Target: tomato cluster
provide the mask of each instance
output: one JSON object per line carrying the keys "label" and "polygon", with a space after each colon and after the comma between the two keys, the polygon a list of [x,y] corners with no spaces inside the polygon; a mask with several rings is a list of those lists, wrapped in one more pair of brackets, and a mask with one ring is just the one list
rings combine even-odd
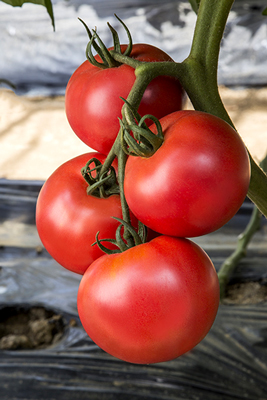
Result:
{"label": "tomato cluster", "polygon": [[[92,193],[87,194],[88,184],[80,172],[89,159],[97,159],[102,163],[106,160],[118,132],[123,102],[120,97],[127,98],[135,80],[134,68],[124,64],[111,68],[101,69],[86,61],[72,74],[66,90],[66,113],[70,124],[77,136],[95,151],[77,157],[61,165],[46,181],[38,197],[36,213],[36,223],[41,240],[48,251],[63,267],[82,275],[77,302],[80,319],[88,335],[104,350],[114,356],[126,361],[136,363],[152,363],[170,360],[190,350],[203,339],[213,324],[219,304],[219,285],[216,271],[208,255],[196,244],[188,238],[203,235],[218,229],[233,217],[243,202],[247,192],[250,178],[250,166],[247,152],[239,136],[227,123],[216,117],[202,112],[181,110],[184,94],[178,79],[162,76],[153,80],[147,88],[138,110],[139,115],[152,114],[159,119],[164,139],[158,150],[151,157],[128,156],[124,173],[123,193],[129,206],[132,227],[137,232],[138,220],[151,230],[146,241],[120,252],[114,244],[120,222],[112,217],[123,218],[120,194],[115,193],[102,197]],[[168,55],[155,47],[141,44],[133,46],[130,57],[143,61],[172,61]],[[104,255],[103,246],[93,245],[98,234],[98,244],[105,242],[108,254]],[[150,125],[150,132],[157,134],[157,125]],[[114,171],[118,171],[116,158],[113,164]]]}

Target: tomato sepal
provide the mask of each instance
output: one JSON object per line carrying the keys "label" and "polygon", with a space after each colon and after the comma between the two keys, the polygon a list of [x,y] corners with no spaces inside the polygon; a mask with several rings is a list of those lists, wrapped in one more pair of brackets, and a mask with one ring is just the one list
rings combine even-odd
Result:
{"label": "tomato sepal", "polygon": [[[125,29],[128,39],[128,45],[125,51],[122,54],[121,46],[118,34],[116,30],[108,23],[107,24],[111,32],[113,39],[113,50],[108,50],[95,29],[91,32],[87,25],[83,20],[79,18],[86,30],[89,38],[89,41],[86,48],[86,56],[88,61],[93,65],[101,69],[112,68],[120,66],[122,63],[114,59],[114,54],[117,53],[125,57],[129,56],[132,50],[132,39],[131,34],[128,28],[124,22],[115,14],[114,14],[117,19]],[[102,62],[97,60],[92,51],[92,46],[96,52],[102,61]]]}
{"label": "tomato sepal", "polygon": [[[95,157],[92,157],[81,170],[81,173],[83,177],[88,184],[87,190],[87,194],[102,198],[106,198],[114,194],[119,194],[120,192],[115,169],[111,164],[108,169],[103,171],[103,165],[99,159]],[[94,163],[95,167],[91,168],[89,166]]]}

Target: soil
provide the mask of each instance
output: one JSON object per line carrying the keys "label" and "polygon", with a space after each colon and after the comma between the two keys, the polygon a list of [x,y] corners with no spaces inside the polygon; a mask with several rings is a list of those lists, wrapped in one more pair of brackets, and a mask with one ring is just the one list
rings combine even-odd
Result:
{"label": "soil", "polygon": [[39,349],[48,347],[58,342],[62,338],[65,328],[65,324],[62,316],[46,309],[42,307],[34,307],[27,309],[12,307],[6,307],[0,311],[0,350]]}
{"label": "soil", "polygon": [[[30,350],[47,348],[54,345],[61,340],[67,325],[62,315],[53,312],[42,307],[35,306],[26,309],[19,307],[6,307],[0,311],[0,350]],[[266,283],[258,282],[245,282],[243,283],[237,283],[229,285],[223,304],[228,305],[240,305],[255,304],[267,301],[267,287]],[[77,323],[71,320],[69,326]]]}
{"label": "soil", "polygon": [[261,303],[267,301],[267,287],[266,282],[244,282],[240,283],[237,283],[229,285],[226,291],[226,296],[224,300],[223,299],[223,304],[234,305],[232,304],[239,305],[256,304]]}

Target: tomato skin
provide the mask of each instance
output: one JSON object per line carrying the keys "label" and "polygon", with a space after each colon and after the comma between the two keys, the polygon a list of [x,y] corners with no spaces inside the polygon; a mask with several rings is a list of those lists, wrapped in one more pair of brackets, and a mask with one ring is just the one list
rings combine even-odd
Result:
{"label": "tomato skin", "polygon": [[106,255],[95,261],[82,277],[78,292],[78,312],[83,326],[90,337],[103,350],[118,358],[132,363],[145,364],[167,361],[173,359],[190,350],[202,340],[210,329],[214,321],[219,305],[219,286],[217,274],[211,261],[205,252],[197,245],[188,239],[160,236],[147,243],[134,247],[120,254]]}
{"label": "tomato skin", "polygon": [[[104,154],[108,153],[117,136],[120,127],[118,118],[121,118],[121,109],[124,103],[120,96],[126,99],[135,81],[135,72],[134,68],[124,64],[118,67],[103,69],[93,66],[87,59],[72,75],[67,85],[65,97],[65,104],[66,114],[71,127],[78,137],[91,148]],[[145,92],[138,111],[142,116],[146,114],[151,114],[159,118],[172,112],[182,108],[184,100],[184,91],[176,78],[162,76],[154,79],[148,86]],[[173,61],[167,54],[153,46],[146,44],[134,44],[131,54],[131,58],[149,62],[158,61]],[[127,46],[122,45],[122,52]]]}
{"label": "tomato skin", "polygon": [[181,111],[166,116],[160,120],[164,134],[164,143],[151,158],[129,157],[126,164],[124,186],[126,200],[131,210],[138,219],[153,230],[168,235],[186,237],[197,237],[215,231],[228,222],[236,213],[244,201],[250,183],[250,164],[248,155],[242,140],[232,127],[220,119],[209,114],[196,111]]}
{"label": "tomato skin", "polygon": [[119,195],[113,195],[107,198],[98,198],[86,193],[87,184],[80,171],[92,157],[96,157],[102,162],[105,160],[106,156],[93,152],[81,155],[70,160],[60,166],[47,180],[44,184],[38,196],[36,210],[36,225],[41,240],[44,246],[53,258],[64,267],[79,274],[83,274],[93,261],[104,254],[97,245],[91,246],[95,241],[97,232],[100,231],[99,238],[115,238],[115,232],[119,222],[110,217],[114,216],[122,219],[120,199]]}

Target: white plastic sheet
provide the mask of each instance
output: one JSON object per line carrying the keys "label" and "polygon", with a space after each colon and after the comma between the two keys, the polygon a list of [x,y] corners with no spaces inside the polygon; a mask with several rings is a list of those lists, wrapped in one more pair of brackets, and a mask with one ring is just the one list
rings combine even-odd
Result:
{"label": "white plastic sheet", "polygon": [[[85,50],[88,39],[86,32],[78,18],[82,18],[91,29],[97,27],[98,32],[107,46],[112,45],[112,38],[107,26],[108,21],[117,29],[123,42],[127,40],[126,34],[114,16],[115,12],[127,24],[132,34],[134,42],[146,42],[161,48],[171,55],[175,61],[180,62],[189,54],[196,18],[187,0],[169,0],[165,2],[157,0],[92,0],[88,1],[80,0],[54,0],[53,4],[55,17],[56,29],[54,33],[47,13],[44,7],[29,4],[25,4],[22,8],[14,8],[0,1],[0,30],[1,40],[0,77],[11,81],[16,84],[18,94],[39,95],[47,95],[64,94],[67,81],[76,68],[85,60]],[[266,5],[265,0],[236,0],[230,15],[222,45],[218,75],[219,83],[227,85],[265,85],[267,81],[267,17],[262,16],[261,12]]]}

